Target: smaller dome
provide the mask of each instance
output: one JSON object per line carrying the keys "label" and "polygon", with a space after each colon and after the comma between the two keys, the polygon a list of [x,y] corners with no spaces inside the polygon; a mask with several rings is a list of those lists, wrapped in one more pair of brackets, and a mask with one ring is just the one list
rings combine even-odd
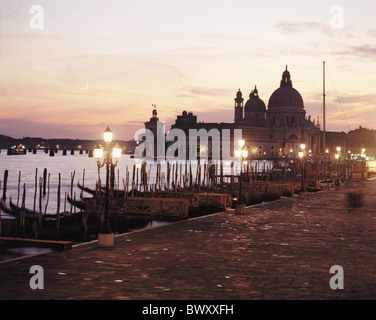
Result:
{"label": "smaller dome", "polygon": [[257,88],[255,86],[255,88],[250,94],[249,99],[246,103],[245,106],[245,112],[247,113],[251,112],[262,113],[266,112],[266,106],[265,104],[259,97]]}

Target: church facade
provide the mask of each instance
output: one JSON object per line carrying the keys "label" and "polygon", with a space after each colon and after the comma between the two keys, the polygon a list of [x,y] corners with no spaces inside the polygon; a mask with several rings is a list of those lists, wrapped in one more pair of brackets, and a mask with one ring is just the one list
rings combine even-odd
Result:
{"label": "church facade", "polygon": [[[212,123],[198,122],[196,117],[193,113],[184,111],[177,118],[171,129],[180,129],[186,134],[187,138],[185,145],[187,149],[186,155],[190,153],[188,149],[197,147],[191,144],[188,137],[190,130],[197,130],[204,129],[208,131],[216,128],[220,134],[225,131],[230,131],[232,142],[230,150],[236,149],[238,136],[234,133],[241,131],[250,159],[265,159],[296,158],[303,142],[306,146],[307,156],[315,156],[318,149],[318,139],[319,131],[313,119],[307,118],[303,99],[299,92],[293,87],[290,73],[286,67],[279,86],[270,97],[267,106],[260,97],[257,87],[252,90],[246,102],[240,89],[239,89],[234,100],[234,122],[224,123]],[[198,147],[198,151],[205,149],[209,159],[214,145],[221,144],[221,137],[213,137],[207,145]],[[150,121],[145,123],[145,128],[155,131],[153,127],[157,125],[155,115]]]}
{"label": "church facade", "polygon": [[318,141],[317,137],[319,133],[315,121],[312,121],[310,116],[307,118],[303,99],[299,92],[293,87],[290,72],[285,68],[280,83],[280,87],[275,90],[269,99],[267,107],[264,102],[260,97],[257,88],[251,91],[249,98],[245,104],[240,88],[236,95],[234,110],[234,126],[242,130],[244,139],[252,156],[260,158],[268,158],[295,157],[300,150],[300,144],[305,143],[307,152],[312,156],[315,155],[318,149]]}

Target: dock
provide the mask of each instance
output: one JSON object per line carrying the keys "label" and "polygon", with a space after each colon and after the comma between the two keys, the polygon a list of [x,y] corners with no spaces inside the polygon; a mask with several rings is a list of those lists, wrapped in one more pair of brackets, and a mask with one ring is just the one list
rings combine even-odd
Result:
{"label": "dock", "polygon": [[[0,264],[0,299],[73,300],[81,299],[138,300],[271,300],[331,300],[376,299],[376,214],[376,180],[368,181],[351,181],[339,190],[334,188],[310,194],[304,200],[295,196],[247,207],[244,214],[236,214],[232,211],[218,213],[207,216],[180,221],[159,227],[136,231],[116,236],[114,248],[99,248],[96,241],[78,246],[66,251],[55,251]],[[30,275],[29,270],[34,264],[44,268],[44,290],[33,290],[29,288]],[[344,290],[332,290],[329,283],[333,275],[328,271],[335,265],[342,266],[344,271]],[[349,190],[357,190],[363,193],[361,206],[354,209],[348,205],[348,194]]]}

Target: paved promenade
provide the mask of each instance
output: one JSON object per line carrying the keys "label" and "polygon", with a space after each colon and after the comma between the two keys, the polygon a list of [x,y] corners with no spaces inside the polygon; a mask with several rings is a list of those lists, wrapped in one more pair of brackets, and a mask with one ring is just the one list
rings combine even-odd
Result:
{"label": "paved promenade", "polygon": [[[223,299],[228,300],[277,299],[376,299],[376,180],[360,182],[352,182],[339,190],[331,190],[308,195],[306,199],[285,198],[273,203],[247,208],[245,215],[236,215],[232,212],[222,213],[116,237],[114,248],[98,248],[96,242],[77,247],[67,251],[49,253],[0,264],[0,299],[123,299],[142,300],[146,299],[179,300]],[[29,281],[32,276],[29,272],[32,265],[40,265],[44,271],[44,290],[30,290]],[[328,272],[333,265],[341,265],[344,271],[344,290],[332,290],[328,284],[333,275]],[[346,192],[352,188],[363,191],[363,206],[354,210],[348,209]]]}

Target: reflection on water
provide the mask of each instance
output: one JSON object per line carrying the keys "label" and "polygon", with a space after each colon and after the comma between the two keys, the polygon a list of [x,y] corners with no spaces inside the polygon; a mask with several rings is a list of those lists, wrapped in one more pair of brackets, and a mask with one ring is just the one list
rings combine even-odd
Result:
{"label": "reflection on water", "polygon": [[[37,213],[41,207],[43,213],[56,214],[57,208],[57,195],[59,176],[61,173],[61,199],[60,212],[73,210],[72,212],[79,211],[79,209],[72,207],[70,203],[64,201],[65,197],[71,193],[71,186],[73,176],[73,198],[80,199],[81,196],[86,197],[91,197],[91,195],[87,194],[77,187],[77,183],[83,184],[87,187],[94,189],[98,178],[98,170],[95,158],[88,157],[88,154],[80,154],[76,152],[73,156],[68,153],[65,157],[61,151],[51,157],[42,150],[38,150],[36,154],[29,152],[25,155],[18,155],[8,156],[6,150],[2,150],[0,154],[0,197],[2,196],[4,185],[4,171],[8,169],[7,198],[7,202],[11,197],[13,202],[21,204],[22,199],[23,187],[25,184],[26,196],[25,204],[27,209],[36,209]],[[122,155],[115,170],[116,182],[116,186],[122,190],[127,182],[130,190],[132,183],[132,172],[133,166],[137,161],[128,155]],[[45,251],[49,251],[49,249],[34,248],[25,248],[9,249],[5,250],[0,248],[0,261],[37,253]],[[43,172],[45,168],[50,176],[49,189],[46,196],[39,198],[40,188],[39,178],[43,178]],[[228,162],[223,162],[223,174],[238,174],[240,168],[239,164],[235,162],[233,166]],[[147,164],[146,168],[149,181],[149,184],[155,184],[156,178],[157,166],[152,164]],[[152,221],[143,228],[151,228],[160,226],[169,223],[165,221]],[[184,176],[185,172],[184,162],[174,161],[169,161],[176,164],[181,176]],[[167,164],[165,162],[161,164],[161,177],[162,183],[166,181]],[[197,170],[197,161],[191,161],[187,163],[191,168],[193,179],[195,178]],[[101,181],[105,181],[105,171],[103,168],[100,172]],[[0,210],[1,215],[1,219],[8,218],[6,214]]]}
{"label": "reflection on water", "polygon": [[0,261],[4,261],[13,259],[25,256],[37,254],[51,251],[51,249],[45,248],[25,247],[21,248],[0,248]]}
{"label": "reflection on water", "polygon": [[[35,207],[37,212],[41,206],[43,213],[55,214],[57,210],[57,194],[59,174],[61,174],[61,204],[60,211],[70,211],[72,206],[68,203],[64,203],[65,195],[71,194],[71,185],[73,176],[73,198],[80,199],[82,190],[77,187],[77,183],[83,184],[87,187],[94,189],[98,178],[98,170],[95,158],[90,158],[86,153],[80,154],[76,152],[73,156],[68,153],[65,157],[61,151],[51,157],[42,150],[38,150],[36,155],[28,151],[26,155],[16,155],[8,156],[6,150],[2,150],[0,154],[0,168],[1,194],[4,186],[3,179],[5,170],[9,170],[7,189],[7,201],[11,197],[14,203],[21,203],[24,183],[26,190],[26,206],[29,210]],[[130,189],[132,184],[133,165],[138,161],[129,157],[131,155],[122,155],[115,169],[116,187],[123,190],[128,181],[128,189]],[[42,196],[41,205],[39,203],[39,188],[40,190],[39,178],[43,178],[43,172],[45,168],[50,176],[50,189],[49,196]],[[240,171],[239,163],[235,162],[232,167],[230,162],[223,161],[223,174],[238,174]],[[146,168],[149,185],[155,184],[156,180],[157,166],[153,164],[148,163]],[[167,162],[161,163],[161,178],[163,187],[167,179]],[[185,162],[169,161],[178,165],[179,175],[183,177],[186,173]],[[197,170],[197,161],[190,161],[186,164],[191,168],[193,179],[195,179]],[[105,169],[100,169],[100,175],[101,181],[105,181]],[[85,197],[91,196],[85,192],[81,195]],[[18,191],[19,179],[20,174],[20,191]],[[141,175],[138,169],[135,173]],[[37,175],[37,187],[35,186],[36,182],[36,173]],[[266,166],[271,165],[267,160]],[[48,185],[45,190],[48,194]],[[253,161],[253,166],[258,161]],[[200,165],[203,169],[204,162]],[[257,167],[261,170],[261,165]],[[140,177],[137,181],[142,181]],[[36,194],[36,204],[34,199]]]}
{"label": "reflection on water", "polygon": [[167,221],[150,221],[144,228],[144,229],[148,229],[161,226],[171,223]]}

